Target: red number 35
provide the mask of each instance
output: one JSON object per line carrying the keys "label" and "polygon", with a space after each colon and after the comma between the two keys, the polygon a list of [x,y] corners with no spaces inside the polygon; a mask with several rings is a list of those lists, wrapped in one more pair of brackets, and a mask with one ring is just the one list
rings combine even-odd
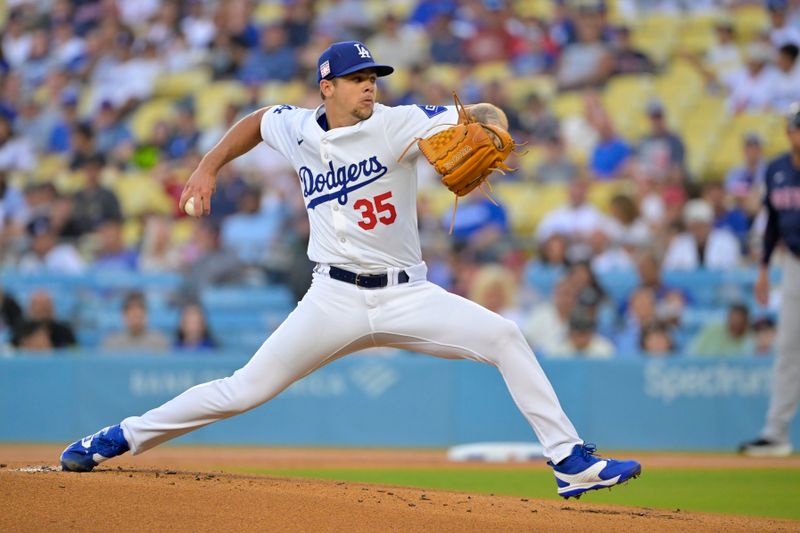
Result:
{"label": "red number 35", "polygon": [[391,191],[373,197],[372,202],[368,199],[360,199],[353,204],[354,209],[359,210],[363,220],[358,222],[358,225],[365,230],[373,230],[379,221],[385,225],[390,225],[394,223],[397,217],[395,206],[387,202],[392,196]]}

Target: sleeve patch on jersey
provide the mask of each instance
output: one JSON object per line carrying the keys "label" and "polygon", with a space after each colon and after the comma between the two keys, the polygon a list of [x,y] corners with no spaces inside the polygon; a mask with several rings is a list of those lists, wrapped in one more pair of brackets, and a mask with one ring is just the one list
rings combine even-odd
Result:
{"label": "sleeve patch on jersey", "polygon": [[294,106],[288,105],[282,104],[284,105],[279,105],[274,108],[272,112],[275,114],[281,114],[283,111],[290,110],[294,109]]}
{"label": "sleeve patch on jersey", "polygon": [[444,112],[448,109],[444,106],[428,105],[423,106],[422,104],[417,106],[426,114],[428,118],[432,118]]}

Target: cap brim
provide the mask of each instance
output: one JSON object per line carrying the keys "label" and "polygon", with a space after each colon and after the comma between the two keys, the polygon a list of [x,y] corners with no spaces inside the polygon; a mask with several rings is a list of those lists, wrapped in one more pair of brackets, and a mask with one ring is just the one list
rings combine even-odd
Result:
{"label": "cap brim", "polygon": [[335,77],[340,77],[359,71],[367,69],[375,69],[377,76],[380,77],[386,76],[391,74],[394,72],[394,68],[391,66],[373,63],[361,63],[357,65],[340,73]]}

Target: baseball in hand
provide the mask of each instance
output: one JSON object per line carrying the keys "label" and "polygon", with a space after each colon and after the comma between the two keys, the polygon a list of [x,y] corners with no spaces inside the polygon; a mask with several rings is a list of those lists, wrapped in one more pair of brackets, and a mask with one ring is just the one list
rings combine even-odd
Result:
{"label": "baseball in hand", "polygon": [[188,215],[192,217],[198,216],[199,213],[196,211],[194,197],[190,197],[184,205],[184,212]]}

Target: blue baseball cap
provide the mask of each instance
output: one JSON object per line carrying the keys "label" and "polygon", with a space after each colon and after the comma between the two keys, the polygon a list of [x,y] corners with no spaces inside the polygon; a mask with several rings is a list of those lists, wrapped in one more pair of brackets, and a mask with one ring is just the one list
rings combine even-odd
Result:
{"label": "blue baseball cap", "polygon": [[318,61],[317,77],[318,83],[323,79],[331,79],[369,68],[375,69],[378,76],[387,76],[394,71],[394,67],[375,63],[371,53],[364,44],[358,41],[344,41],[334,43],[321,54]]}

